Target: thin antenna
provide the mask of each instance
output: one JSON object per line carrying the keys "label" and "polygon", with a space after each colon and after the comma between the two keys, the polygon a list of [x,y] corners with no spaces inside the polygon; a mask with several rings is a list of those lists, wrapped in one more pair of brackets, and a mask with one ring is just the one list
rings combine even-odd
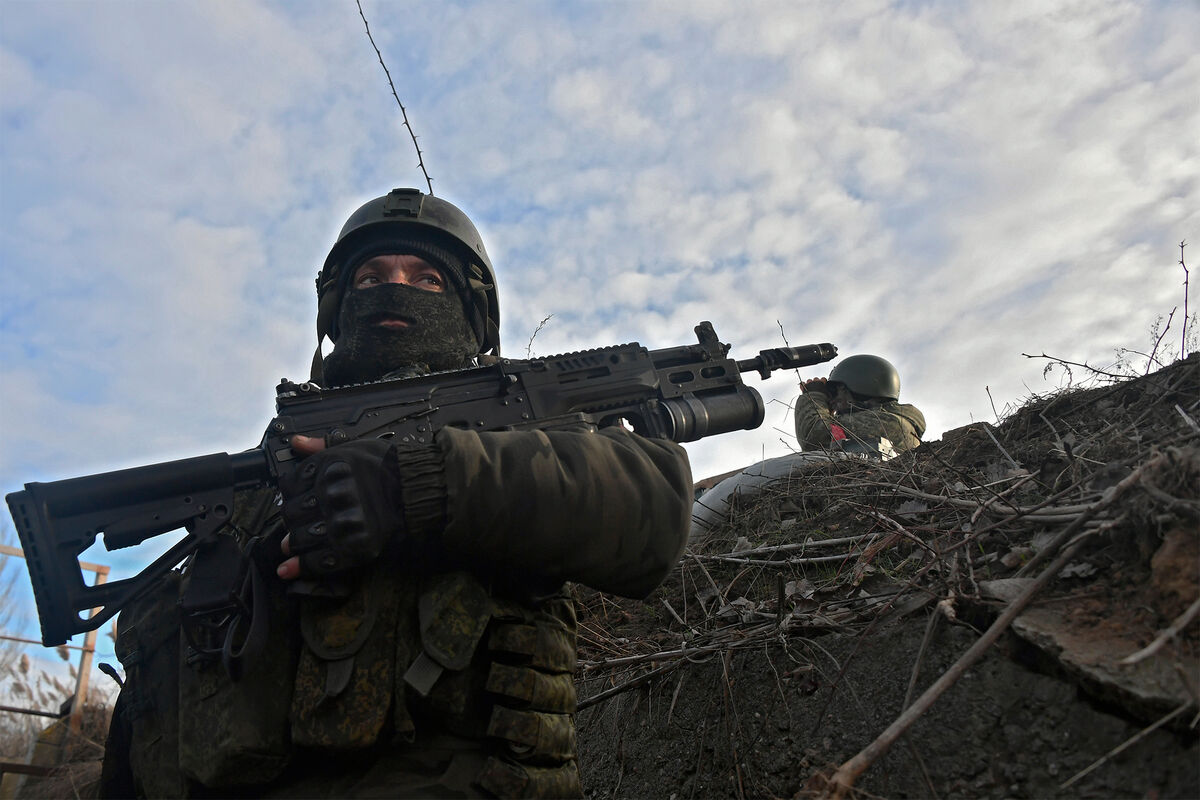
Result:
{"label": "thin antenna", "polygon": [[370,31],[369,24],[364,14],[360,0],[355,1],[364,24],[368,38],[377,55],[380,64],[384,71],[393,95],[402,113],[404,124],[411,136],[418,158],[418,164],[426,180],[430,195],[433,195],[432,182],[423,162],[423,156],[415,134],[408,119],[406,111],[398,96],[389,71],[384,62],[380,50],[374,41]]}

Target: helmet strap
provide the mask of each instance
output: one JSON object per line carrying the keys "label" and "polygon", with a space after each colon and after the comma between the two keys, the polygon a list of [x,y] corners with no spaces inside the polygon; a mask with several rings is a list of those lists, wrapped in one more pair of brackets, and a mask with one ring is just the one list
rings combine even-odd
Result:
{"label": "helmet strap", "polygon": [[331,331],[332,323],[338,312],[342,292],[339,287],[331,286],[319,300],[316,324],[317,343],[310,372],[311,380],[321,385],[324,378],[322,347],[323,340]]}
{"label": "helmet strap", "polygon": [[310,380],[318,385],[323,386],[324,376],[322,350],[319,343],[314,353],[310,371]]}

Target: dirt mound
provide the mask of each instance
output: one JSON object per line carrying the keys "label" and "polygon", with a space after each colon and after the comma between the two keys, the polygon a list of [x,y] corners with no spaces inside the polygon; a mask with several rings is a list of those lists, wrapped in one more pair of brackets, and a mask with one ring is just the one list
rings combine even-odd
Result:
{"label": "dirt mound", "polygon": [[692,545],[674,575],[644,604],[581,590],[580,750],[586,790],[593,797],[784,797],[844,793],[892,797],[1200,797],[1200,752],[1196,730],[1200,667],[1200,358],[1196,354],[1150,376],[1036,398],[998,425],[974,423],[887,463],[840,459],[806,466],[733,505],[729,520]]}

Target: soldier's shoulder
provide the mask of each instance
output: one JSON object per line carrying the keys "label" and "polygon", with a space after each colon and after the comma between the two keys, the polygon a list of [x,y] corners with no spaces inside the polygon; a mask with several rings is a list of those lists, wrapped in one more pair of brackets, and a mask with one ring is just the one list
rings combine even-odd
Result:
{"label": "soldier's shoulder", "polygon": [[888,410],[892,413],[910,422],[917,430],[919,435],[925,430],[926,423],[924,414],[914,405],[895,402]]}

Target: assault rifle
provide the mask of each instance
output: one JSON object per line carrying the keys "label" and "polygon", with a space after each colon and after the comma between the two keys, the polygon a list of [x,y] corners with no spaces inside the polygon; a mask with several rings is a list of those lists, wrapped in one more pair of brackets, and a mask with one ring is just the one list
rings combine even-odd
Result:
{"label": "assault rifle", "polygon": [[[292,434],[324,437],[328,446],[365,437],[389,438],[399,442],[429,442],[444,425],[486,431],[603,426],[625,422],[643,436],[686,442],[717,434],[759,427],[765,416],[760,393],[742,383],[741,372],[758,371],[765,380],[774,370],[814,365],[834,358],[838,350],[830,343],[764,350],[751,360],[728,359],[729,345],[720,343],[709,321],[695,327],[698,344],[649,351],[635,342],[531,360],[502,359],[491,365],[332,389],[284,380],[277,387],[277,412],[257,448],[234,454],[220,453],[47,483],[32,483],[6,497],[26,557],[46,647],[61,644],[75,634],[97,628],[201,546],[213,543],[230,519],[236,490],[274,485],[297,464],[289,443]],[[135,577],[87,587],[77,558],[101,535],[109,552],[182,528],[189,533]],[[79,615],[88,608],[96,611],[86,620]]]}

